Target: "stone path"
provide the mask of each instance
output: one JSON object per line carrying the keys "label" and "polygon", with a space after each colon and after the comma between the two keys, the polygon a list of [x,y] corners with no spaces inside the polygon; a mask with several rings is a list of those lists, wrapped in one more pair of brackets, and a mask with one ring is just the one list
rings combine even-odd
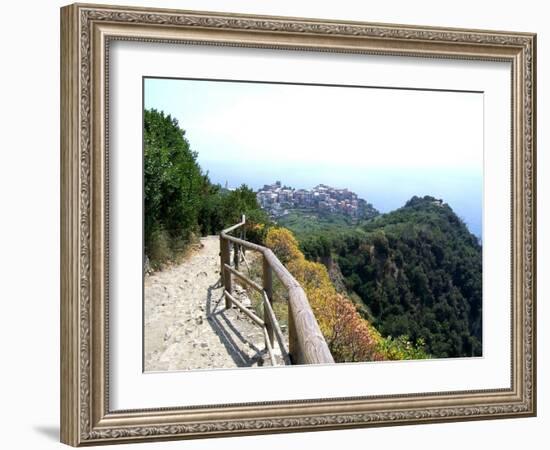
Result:
{"label": "stone path", "polygon": [[[209,236],[201,239],[201,248],[187,260],[179,265],[145,276],[144,289],[144,363],[145,371],[156,371],[248,367],[266,365],[270,364],[266,351],[262,329],[256,325],[236,307],[226,311],[222,288],[219,281],[219,236]],[[250,303],[243,288],[236,284],[235,292],[241,302]]]}

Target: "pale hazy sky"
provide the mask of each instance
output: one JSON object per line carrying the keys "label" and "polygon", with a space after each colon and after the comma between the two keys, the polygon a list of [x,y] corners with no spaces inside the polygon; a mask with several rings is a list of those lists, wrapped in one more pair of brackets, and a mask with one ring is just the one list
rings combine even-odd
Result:
{"label": "pale hazy sky", "polygon": [[483,166],[483,95],[479,93],[418,91],[386,89],[315,86],[163,79],[145,79],[144,98],[145,108],[156,108],[177,118],[198,158],[203,170],[208,171],[213,182],[232,185],[246,183],[255,187],[278,180],[296,187],[308,188],[319,183],[351,188],[383,212],[397,208],[413,195],[433,195],[447,201],[465,220],[476,235],[481,235],[482,174]]}

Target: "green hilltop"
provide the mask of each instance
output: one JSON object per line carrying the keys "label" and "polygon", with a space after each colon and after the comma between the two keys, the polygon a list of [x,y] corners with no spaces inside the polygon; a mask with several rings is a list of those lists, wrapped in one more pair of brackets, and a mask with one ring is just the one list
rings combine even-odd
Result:
{"label": "green hilltop", "polygon": [[404,335],[414,342],[420,339],[424,341],[427,352],[438,357],[480,356],[482,349],[482,248],[478,240],[448,205],[435,198],[427,196],[422,198],[414,197],[403,207],[389,213],[380,215],[362,225],[359,230],[344,229],[341,234],[334,232],[328,237],[318,235],[302,241],[301,245],[307,258],[335,263],[342,274],[346,291],[357,295],[359,309],[378,329],[383,335],[400,336]]}

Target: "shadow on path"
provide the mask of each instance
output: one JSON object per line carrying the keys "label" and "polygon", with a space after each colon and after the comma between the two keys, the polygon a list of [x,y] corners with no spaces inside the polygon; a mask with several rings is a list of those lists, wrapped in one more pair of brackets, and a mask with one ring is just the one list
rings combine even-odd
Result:
{"label": "shadow on path", "polygon": [[[214,332],[220,340],[235,363],[237,367],[249,367],[255,364],[263,365],[263,356],[267,350],[261,350],[238,330],[227,316],[227,312],[224,301],[223,287],[219,298],[213,300],[214,292],[219,289],[222,284],[220,279],[213,285],[209,286],[207,290],[206,309],[207,320]],[[250,347],[255,353],[251,356],[243,350],[243,347]]]}

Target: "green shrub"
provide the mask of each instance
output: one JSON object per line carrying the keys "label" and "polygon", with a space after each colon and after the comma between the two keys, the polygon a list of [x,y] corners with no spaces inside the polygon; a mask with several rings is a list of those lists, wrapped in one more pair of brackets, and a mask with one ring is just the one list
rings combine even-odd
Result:
{"label": "green shrub", "polygon": [[171,259],[172,258],[171,241],[169,234],[165,230],[157,229],[152,232],[148,238],[148,255],[151,267],[155,270],[159,269],[163,263]]}

